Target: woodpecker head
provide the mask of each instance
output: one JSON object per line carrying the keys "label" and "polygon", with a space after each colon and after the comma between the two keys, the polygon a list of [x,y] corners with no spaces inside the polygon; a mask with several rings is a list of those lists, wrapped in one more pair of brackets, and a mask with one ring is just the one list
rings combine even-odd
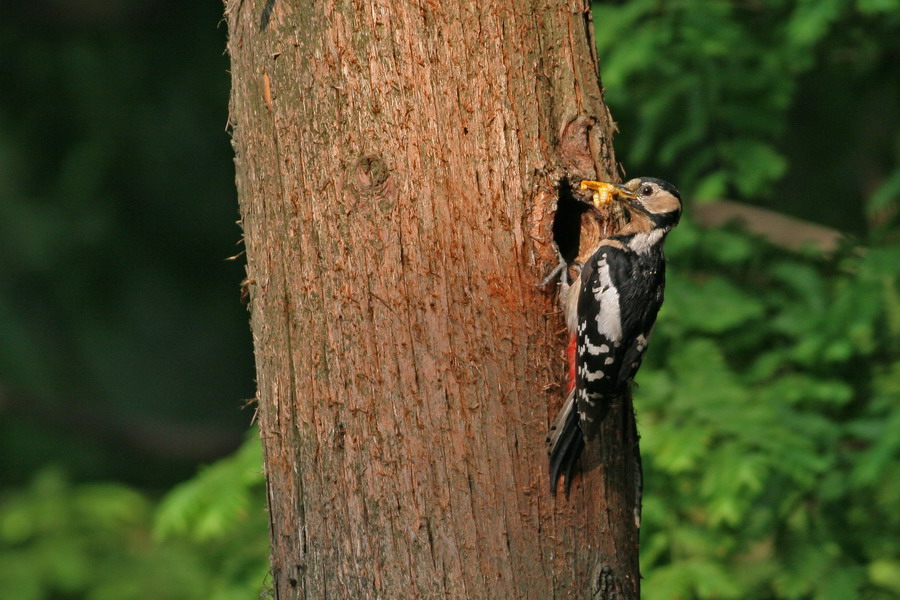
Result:
{"label": "woodpecker head", "polygon": [[682,206],[679,192],[675,186],[668,182],[657,178],[644,177],[632,179],[624,184],[624,190],[620,194],[633,216],[636,211],[647,216],[655,228],[671,228],[678,224],[682,210]]}
{"label": "woodpecker head", "polygon": [[619,184],[591,181],[582,181],[579,187],[583,190],[593,190],[591,202],[597,209],[617,199],[624,204],[632,220],[642,224],[648,229],[670,229],[679,223],[682,210],[680,194],[675,186],[663,180],[649,177],[633,178],[624,184]]}

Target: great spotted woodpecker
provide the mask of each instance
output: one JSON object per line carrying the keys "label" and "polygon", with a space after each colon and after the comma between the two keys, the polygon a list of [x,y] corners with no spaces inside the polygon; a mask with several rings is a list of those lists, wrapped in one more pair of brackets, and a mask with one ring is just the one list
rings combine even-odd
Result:
{"label": "great spotted woodpecker", "polygon": [[599,241],[576,275],[563,271],[560,295],[569,334],[569,395],[552,428],[548,440],[550,460],[550,491],[555,494],[558,478],[564,474],[566,495],[571,487],[572,470],[587,443],[595,438],[613,400],[626,393],[642,361],[658,311],[662,305],[665,280],[665,262],[663,244],[668,233],[679,221],[682,209],[679,191],[671,184],[657,178],[635,178],[622,185],[591,181],[581,182],[581,190],[592,190],[591,210],[600,210],[605,205],[618,200],[625,210],[628,223],[614,235]]}

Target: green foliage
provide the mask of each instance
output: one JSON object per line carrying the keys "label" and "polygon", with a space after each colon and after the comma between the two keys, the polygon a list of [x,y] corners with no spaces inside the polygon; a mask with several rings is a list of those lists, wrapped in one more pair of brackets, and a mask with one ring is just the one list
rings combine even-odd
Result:
{"label": "green foliage", "polygon": [[900,596],[900,518],[895,507],[900,506],[900,363],[900,294],[897,197],[900,190],[900,125],[896,110],[900,89],[900,3],[896,0],[765,0],[758,2],[633,0],[594,3],[594,16],[605,94],[622,132],[615,145],[626,166],[673,179],[690,202],[730,196],[766,205],[867,237],[868,248],[849,244],[832,260],[779,251],[736,230],[699,231],[688,219],[670,238],[671,271],[667,295],[636,396],[646,469],[642,567],[646,598],[891,598]]}
{"label": "green foliage", "polygon": [[[895,119],[887,115],[896,112],[897,51],[900,46],[900,3],[894,0],[768,0],[757,2],[631,0],[595,2],[593,12],[606,97],[623,133],[616,145],[627,164],[648,166],[647,172],[670,173],[688,195],[699,199],[729,197],[754,198],[773,189],[772,184],[787,174],[791,155],[814,152],[819,157],[828,157],[821,148],[810,148],[808,140],[798,148],[792,147],[789,121],[804,83],[813,91],[808,110],[822,110],[823,96],[834,94],[849,100],[866,91],[872,98],[880,88],[887,94],[884,102],[870,109],[872,118],[889,135],[886,169],[869,211],[877,212],[900,188],[900,142]],[[825,67],[849,72],[853,77],[833,76],[817,87],[801,78]],[[846,121],[858,118],[843,111],[862,112],[865,107],[859,102],[838,108],[829,117]],[[868,179],[882,167],[872,156],[868,162]],[[837,129],[827,143],[846,147]],[[854,189],[854,195],[871,195],[871,180],[865,189]],[[820,170],[810,175],[829,180],[830,172]],[[835,85],[846,84],[853,88],[834,90]],[[832,121],[818,127],[836,127]]]}
{"label": "green foliage", "polygon": [[898,310],[900,245],[848,250],[831,261],[788,254],[736,232],[696,230],[688,220],[672,235],[670,288],[648,359],[639,375],[636,401],[645,460],[645,494],[642,567],[647,598],[815,598],[820,599],[894,598],[900,591],[894,569],[900,562],[900,518],[895,507],[900,506],[900,379]]}
{"label": "green foliage", "polygon": [[71,484],[58,469],[48,468],[39,473],[28,488],[0,497],[0,588],[4,597],[27,600],[59,597],[110,600],[180,599],[241,600],[260,597],[268,575],[268,542],[261,471],[262,465],[258,436],[252,435],[235,455],[205,469],[193,480],[178,487],[163,500],[154,518],[154,506],[144,495],[121,484]]}
{"label": "green foliage", "polygon": [[236,453],[204,469],[194,478],[177,486],[170,491],[159,507],[156,523],[156,534],[163,539],[175,536],[186,536],[197,541],[220,540],[233,532],[235,524],[247,518],[248,512],[259,510],[259,491],[264,483],[262,449],[257,435],[251,435]]}

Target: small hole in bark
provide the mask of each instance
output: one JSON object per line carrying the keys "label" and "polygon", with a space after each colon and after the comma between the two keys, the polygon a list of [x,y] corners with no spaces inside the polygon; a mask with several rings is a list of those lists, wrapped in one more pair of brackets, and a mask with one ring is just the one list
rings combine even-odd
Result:
{"label": "small hole in bark", "polygon": [[552,228],[554,241],[560,254],[567,264],[571,264],[577,257],[580,239],[580,232],[581,216],[589,209],[588,205],[575,199],[572,190],[571,182],[566,178],[561,178],[557,190],[558,195],[557,206]]}

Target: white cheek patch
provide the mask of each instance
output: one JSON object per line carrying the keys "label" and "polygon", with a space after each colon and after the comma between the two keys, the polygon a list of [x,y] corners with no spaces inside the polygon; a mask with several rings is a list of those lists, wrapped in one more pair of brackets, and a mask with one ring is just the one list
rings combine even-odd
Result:
{"label": "white cheek patch", "polygon": [[663,192],[650,200],[645,204],[646,208],[652,213],[657,214],[662,214],[677,211],[681,203],[673,196],[665,192]]}

